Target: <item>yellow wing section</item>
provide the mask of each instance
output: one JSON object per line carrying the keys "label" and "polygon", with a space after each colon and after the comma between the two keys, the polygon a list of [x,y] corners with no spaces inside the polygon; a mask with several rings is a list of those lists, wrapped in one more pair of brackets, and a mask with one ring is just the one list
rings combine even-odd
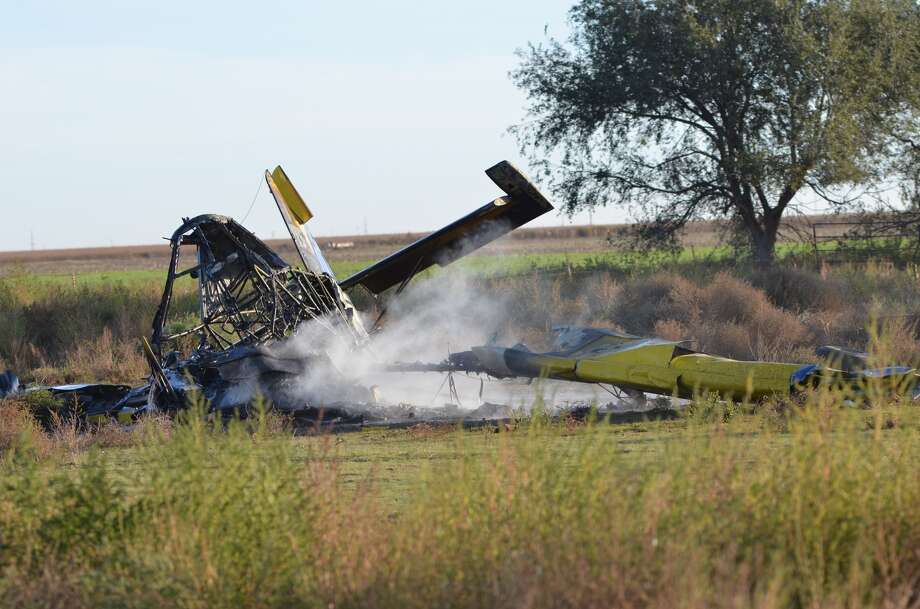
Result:
{"label": "yellow wing section", "polygon": [[576,379],[581,381],[607,383],[653,393],[672,394],[677,387],[679,373],[669,367],[677,343],[652,339],[642,339],[618,348],[576,359]]}
{"label": "yellow wing section", "polygon": [[265,178],[274,199],[288,229],[297,250],[306,268],[315,273],[328,275],[334,278],[334,273],[323,255],[321,250],[306,225],[313,215],[300,195],[281,167],[277,166],[273,172],[265,171]]}
{"label": "yellow wing section", "polygon": [[293,184],[280,166],[277,166],[271,174],[271,177],[283,202],[290,214],[292,218],[297,224],[302,225],[309,221],[314,216],[303,199],[297,191]]}
{"label": "yellow wing section", "polygon": [[758,399],[772,395],[784,395],[789,393],[791,388],[791,376],[803,365],[795,363],[761,362],[740,361],[699,353],[675,357],[669,366],[679,373],[679,382],[684,392],[690,394],[701,391],[712,391],[725,395],[732,395],[736,398]]}

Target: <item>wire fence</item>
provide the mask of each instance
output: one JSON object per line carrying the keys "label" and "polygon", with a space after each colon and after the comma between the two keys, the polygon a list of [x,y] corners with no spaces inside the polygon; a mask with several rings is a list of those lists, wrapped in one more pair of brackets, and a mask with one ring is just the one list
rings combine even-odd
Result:
{"label": "wire fence", "polygon": [[810,225],[810,244],[816,265],[876,261],[920,261],[920,224],[901,222],[888,217],[876,219],[868,218],[859,218],[850,220],[815,222]]}

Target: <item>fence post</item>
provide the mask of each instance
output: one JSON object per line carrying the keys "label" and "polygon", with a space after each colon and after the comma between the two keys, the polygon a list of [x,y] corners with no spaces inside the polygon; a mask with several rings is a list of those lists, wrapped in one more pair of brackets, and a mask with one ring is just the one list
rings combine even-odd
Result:
{"label": "fence post", "polygon": [[818,269],[820,264],[820,260],[818,248],[817,231],[817,223],[812,223],[813,242],[813,246],[815,265],[816,270]]}

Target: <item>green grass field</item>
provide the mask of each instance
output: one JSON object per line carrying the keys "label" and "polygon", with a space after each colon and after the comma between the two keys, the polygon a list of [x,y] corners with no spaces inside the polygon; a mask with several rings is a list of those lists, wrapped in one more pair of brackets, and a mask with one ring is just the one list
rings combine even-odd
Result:
{"label": "green grass field", "polygon": [[[121,271],[101,271],[66,273],[19,274],[11,273],[3,278],[8,283],[28,284],[37,288],[41,286],[58,286],[65,287],[75,285],[79,287],[92,287],[100,285],[122,285],[127,287],[150,286],[162,286],[166,277],[166,269],[158,270],[145,270],[137,269]],[[333,269],[338,277],[346,277],[369,265],[372,261],[362,262],[350,262],[346,261],[333,264]],[[179,279],[177,283],[179,287],[192,287],[196,281],[186,276]]]}
{"label": "green grass field", "polygon": [[[587,272],[610,270],[622,273],[648,271],[668,265],[695,264],[706,262],[717,264],[730,260],[731,252],[728,248],[705,247],[673,253],[582,252],[569,254],[519,254],[495,256],[484,255],[468,257],[450,266],[451,271],[472,274],[480,277],[521,275],[526,273]],[[165,270],[102,271],[67,273],[18,274],[9,273],[1,279],[6,283],[36,293],[51,289],[76,287],[94,289],[98,287],[115,286],[129,289],[162,287],[166,275]],[[331,264],[338,278],[345,278],[371,265],[374,261],[338,261]],[[193,290],[196,281],[186,276],[179,279],[176,286],[179,290]],[[436,266],[418,274],[417,280],[424,280],[445,271]]]}
{"label": "green grass field", "polygon": [[[713,264],[718,265],[734,261],[738,254],[729,246],[697,246],[671,251],[632,252],[614,249],[571,253],[529,253],[496,255],[482,254],[469,256],[451,265],[449,268],[484,276],[520,274],[530,272],[589,271],[609,269],[632,272],[647,272],[669,266]],[[34,286],[89,286],[116,284],[131,287],[161,285],[165,278],[165,269],[146,269],[118,270],[65,273],[20,273],[8,269],[3,279],[8,282],[24,282]],[[782,243],[777,246],[777,256],[782,259],[792,259],[812,263],[813,251],[809,245],[800,243]],[[337,277],[345,278],[373,264],[375,260],[333,261],[331,265]],[[839,250],[842,246],[834,242],[823,242],[822,251],[827,255]],[[180,279],[180,286],[192,286],[194,281],[187,277]],[[441,271],[437,267],[419,275],[425,277]],[[884,243],[873,243],[874,248],[882,247]]]}

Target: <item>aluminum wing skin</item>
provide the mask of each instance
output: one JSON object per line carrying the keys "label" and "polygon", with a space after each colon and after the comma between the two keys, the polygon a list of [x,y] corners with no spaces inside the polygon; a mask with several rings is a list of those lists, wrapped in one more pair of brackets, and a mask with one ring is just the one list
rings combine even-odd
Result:
{"label": "aluminum wing skin", "polygon": [[376,294],[407,280],[417,273],[435,264],[445,266],[553,209],[552,205],[520,171],[507,161],[502,161],[485,171],[488,177],[506,193],[464,217],[404,248],[340,282],[340,286],[345,289],[361,285]]}
{"label": "aluminum wing skin", "polygon": [[271,192],[303,262],[307,269],[317,274],[326,274],[331,277],[335,277],[330,265],[324,257],[321,250],[306,225],[313,215],[300,195],[281,167],[277,166],[273,172],[265,171],[265,178]]}

